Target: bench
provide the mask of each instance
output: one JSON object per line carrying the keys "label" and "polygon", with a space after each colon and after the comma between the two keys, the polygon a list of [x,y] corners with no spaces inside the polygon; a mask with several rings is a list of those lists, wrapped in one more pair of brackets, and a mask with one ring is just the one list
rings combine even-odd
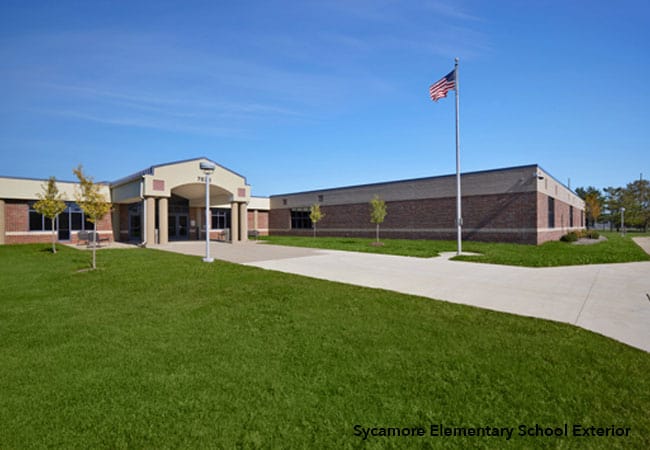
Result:
{"label": "bench", "polygon": [[77,235],[77,245],[82,245],[85,243],[86,246],[89,247],[93,246],[93,241],[99,248],[102,242],[107,242],[111,240],[107,237],[103,237],[98,233],[91,231],[79,231]]}

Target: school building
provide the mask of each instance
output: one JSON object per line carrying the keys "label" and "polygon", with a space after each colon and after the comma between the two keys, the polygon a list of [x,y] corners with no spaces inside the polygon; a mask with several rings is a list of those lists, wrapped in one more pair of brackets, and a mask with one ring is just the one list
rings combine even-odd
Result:
{"label": "school building", "polygon": [[[369,202],[376,195],[386,202],[387,215],[379,230],[384,238],[435,239],[452,240],[456,238],[456,174],[278,195],[270,196],[269,233],[279,235],[311,234],[310,205],[318,202],[325,217],[317,223],[318,236],[374,236],[376,226],[370,222]],[[529,244],[539,244],[551,240],[556,240],[571,230],[583,229],[585,221],[584,202],[571,190],[537,165],[523,166],[461,174],[461,187],[463,239],[492,242],[509,242]]]}
{"label": "school building", "polygon": [[[325,216],[317,225],[320,236],[373,236],[375,228],[370,222],[369,203],[375,194],[386,201],[388,214],[381,228],[381,235],[388,238],[435,239],[455,239],[456,192],[455,175],[450,175],[276,195],[269,198],[254,197],[245,177],[203,157],[156,165],[112,182],[100,183],[104,195],[113,205],[112,211],[97,223],[98,234],[105,239],[151,246],[177,240],[204,240],[207,232],[211,239],[240,243],[247,240],[250,235],[296,235],[311,234],[310,206],[317,202]],[[463,239],[536,244],[557,239],[569,231],[584,228],[584,203],[576,194],[537,165],[524,166],[462,174]],[[51,238],[51,222],[32,208],[47,179],[30,179],[0,176],[0,244],[49,242]],[[56,181],[68,208],[55,220],[58,241],[76,243],[80,232],[94,229],[74,200],[78,185],[74,182]],[[215,166],[209,182],[210,228],[205,228],[206,176],[201,163]]]}

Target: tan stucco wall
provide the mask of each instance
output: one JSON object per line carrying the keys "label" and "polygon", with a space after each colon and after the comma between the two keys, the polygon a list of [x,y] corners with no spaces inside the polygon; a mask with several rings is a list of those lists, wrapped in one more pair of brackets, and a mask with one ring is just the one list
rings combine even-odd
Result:
{"label": "tan stucco wall", "polygon": [[585,207],[584,201],[571,191],[564,185],[556,180],[549,174],[541,169],[538,168],[538,172],[541,177],[538,177],[537,184],[538,191],[549,196],[559,200],[571,206],[573,206],[583,211]]}
{"label": "tan stucco wall", "polygon": [[112,202],[117,203],[133,203],[141,200],[141,179],[136,179],[125,184],[117,185],[111,187]]}
{"label": "tan stucco wall", "polygon": [[251,196],[248,205],[248,210],[255,210],[268,211],[270,208],[270,199],[267,197],[257,197]]}
{"label": "tan stucco wall", "polygon": [[[43,193],[43,186],[47,186],[47,180],[28,179],[4,177],[0,177],[0,198],[5,199],[28,200],[36,200],[39,193]],[[57,181],[57,186],[64,200],[69,201],[75,201],[75,191],[78,190],[78,183],[70,182]],[[110,200],[110,190],[108,185],[104,184],[100,184],[100,191],[109,202]]]}
{"label": "tan stucco wall", "polygon": [[[448,198],[456,196],[456,175],[444,176],[339,188],[270,196],[270,209],[277,209],[299,207],[306,207],[318,202],[322,206],[367,203],[375,195],[379,195],[386,202],[397,201]],[[584,202],[569,190],[535,165],[506,169],[462,174],[461,181],[462,196],[489,195],[508,193],[534,192],[546,188],[549,194],[580,209],[584,209]],[[538,176],[544,177],[541,181]]]}
{"label": "tan stucco wall", "polygon": [[[173,189],[182,186],[196,184],[198,188],[205,183],[205,174],[200,168],[200,162],[214,163],[207,159],[198,159],[189,161],[155,167],[152,175],[144,175],[144,196],[169,197]],[[211,186],[220,189],[229,194],[230,198],[226,198],[225,201],[247,201],[250,197],[250,186],[247,186],[245,178],[218,165],[215,165],[215,170],[211,175]],[[155,189],[155,180],[163,181],[164,185],[163,189]],[[192,197],[200,197],[200,189],[195,189],[198,194]],[[239,189],[243,189],[243,195],[240,195]]]}

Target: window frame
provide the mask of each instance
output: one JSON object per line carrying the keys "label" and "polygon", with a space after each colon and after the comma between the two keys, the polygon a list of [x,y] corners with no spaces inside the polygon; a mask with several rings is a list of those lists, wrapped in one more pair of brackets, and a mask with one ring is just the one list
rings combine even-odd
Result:
{"label": "window frame", "polygon": [[292,208],[290,211],[290,221],[291,229],[312,229],[313,225],[312,221],[310,217],[310,208]]}
{"label": "window frame", "polygon": [[548,222],[548,228],[554,228],[556,227],[555,218],[555,200],[554,198],[549,196],[548,199],[548,206],[547,210]]}

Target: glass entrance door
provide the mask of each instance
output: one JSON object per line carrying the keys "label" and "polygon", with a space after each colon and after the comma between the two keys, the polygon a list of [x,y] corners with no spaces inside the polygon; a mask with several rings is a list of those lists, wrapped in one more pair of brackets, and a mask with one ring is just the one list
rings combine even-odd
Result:
{"label": "glass entrance door", "polygon": [[66,241],[70,240],[70,232],[69,213],[67,209],[58,216],[58,240],[62,241]]}
{"label": "glass entrance door", "polygon": [[173,215],[168,215],[168,236],[170,240],[183,240],[188,239],[189,227],[189,216],[182,214],[177,214]]}
{"label": "glass entrance door", "polygon": [[188,216],[184,215],[178,215],[180,216],[176,216],[178,221],[177,224],[178,238],[181,239],[187,239],[188,237]]}
{"label": "glass entrance door", "polygon": [[137,215],[129,215],[129,240],[141,240],[141,217],[138,213]]}

